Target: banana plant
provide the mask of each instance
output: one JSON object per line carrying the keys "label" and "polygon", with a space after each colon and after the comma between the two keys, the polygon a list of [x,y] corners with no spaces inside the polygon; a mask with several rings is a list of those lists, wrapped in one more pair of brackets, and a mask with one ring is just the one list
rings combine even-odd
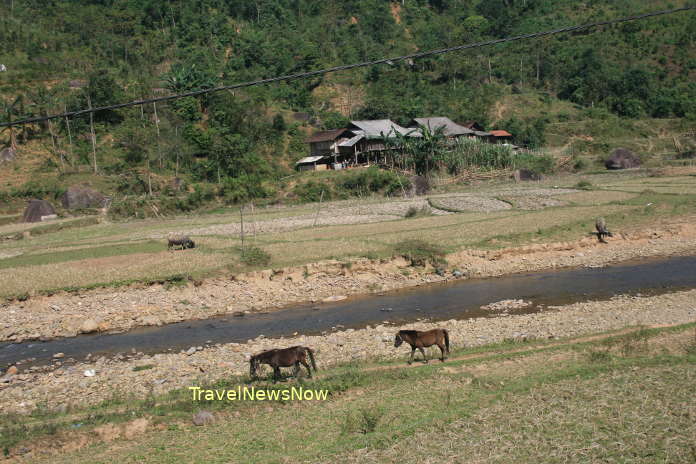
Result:
{"label": "banana plant", "polygon": [[[2,106],[3,120],[11,123],[15,116],[20,116],[23,112],[23,96],[19,95],[12,103],[3,101]],[[17,151],[16,132],[15,126],[5,126],[0,133],[9,132],[10,142],[10,146],[13,150]]]}

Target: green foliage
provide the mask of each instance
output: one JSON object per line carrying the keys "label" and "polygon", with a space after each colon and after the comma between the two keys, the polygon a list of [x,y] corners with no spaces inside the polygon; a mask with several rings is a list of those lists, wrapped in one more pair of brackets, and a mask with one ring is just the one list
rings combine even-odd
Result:
{"label": "green foliage", "polygon": [[553,157],[548,154],[536,154],[527,152],[523,152],[515,155],[513,166],[517,169],[525,169],[538,174],[548,174],[552,173],[555,167],[555,162]]}
{"label": "green foliage", "polygon": [[327,200],[333,199],[334,193],[329,185],[315,180],[310,180],[306,182],[298,184],[294,187],[293,192],[299,199],[302,202],[318,202],[320,199]]}
{"label": "green foliage", "polygon": [[404,191],[410,189],[411,183],[407,178],[395,172],[381,169],[375,166],[369,168],[333,173],[334,174],[321,180],[317,179],[311,179],[299,183],[293,188],[293,192],[300,202],[318,202],[323,195],[323,200],[344,199],[351,197],[363,197],[375,194],[383,194],[389,196],[395,196],[402,195]]}
{"label": "green foliage", "polygon": [[148,364],[146,365],[134,366],[132,370],[135,372],[144,371],[142,370],[147,370],[151,369],[155,367],[156,366],[152,364]]}
{"label": "green foliage", "polygon": [[515,161],[515,154],[510,146],[499,144],[492,144],[475,139],[463,138],[459,138],[451,151],[445,152],[443,159],[444,165],[449,173],[455,175],[469,169],[482,169],[486,170],[497,169],[504,169],[512,167]]}
{"label": "green foliage", "polygon": [[258,175],[251,175],[243,174],[238,177],[226,177],[218,192],[227,204],[235,204],[250,200],[264,198],[270,195],[271,192],[262,185],[262,178]]}
{"label": "green foliage", "polygon": [[586,180],[582,180],[575,184],[575,188],[582,190],[591,190],[594,188],[592,183]]}
{"label": "green foliage", "polygon": [[21,198],[25,198],[29,199],[34,198],[50,198],[57,200],[65,193],[66,189],[58,180],[52,179],[54,180],[32,180],[17,188],[10,191],[5,195],[8,197]]}
{"label": "green foliage", "polygon": [[251,247],[247,247],[240,251],[240,260],[245,264],[251,266],[267,266],[271,261],[271,255],[264,250],[258,247],[253,246]]}
{"label": "green foliage", "polygon": [[342,431],[344,434],[349,433],[354,433],[369,434],[375,432],[384,415],[384,411],[379,408],[362,408],[355,413],[348,414],[345,418],[342,427]]}
{"label": "green foliage", "polygon": [[434,265],[442,265],[447,263],[444,257],[446,253],[442,248],[438,246],[419,239],[409,239],[397,243],[394,248],[396,253],[402,256],[406,259],[410,261],[412,266],[424,266],[428,263]]}
{"label": "green foliage", "polygon": [[410,188],[410,183],[407,179],[395,172],[386,170],[382,170],[374,166],[372,166],[367,169],[359,170],[351,172],[340,181],[339,187],[350,194],[355,196],[373,193],[383,192],[387,195],[397,195],[402,192],[402,188],[406,189]]}
{"label": "green foliage", "polygon": [[512,134],[514,143],[521,146],[529,148],[541,148],[545,143],[545,132],[548,121],[546,118],[538,118],[530,120],[522,120],[515,118],[510,118],[500,123],[498,127],[503,128]]}
{"label": "green foliage", "polygon": [[[325,128],[343,127],[349,119],[388,118],[404,124],[415,116],[446,115],[457,121],[476,120],[486,126],[494,105],[504,94],[541,94],[544,105],[557,96],[578,106],[577,114],[558,113],[558,122],[580,117],[594,118],[591,130],[605,131],[624,123],[618,118],[650,117],[696,119],[696,94],[693,14],[675,14],[580,34],[551,36],[541,41],[524,41],[469,54],[449,54],[349,71],[344,73],[180,99],[158,104],[157,119],[151,106],[100,112],[95,115],[101,170],[114,174],[148,163],[161,175],[173,173],[194,181],[216,183],[229,203],[265,195],[260,186],[287,175],[288,165],[306,154],[305,131],[287,117],[289,111],[306,111]],[[439,0],[401,2],[398,14],[378,0],[353,0],[346,2],[253,2],[208,0],[130,1],[59,0],[50,2],[14,2],[11,16],[0,20],[4,62],[8,67],[0,87],[9,96],[3,104],[2,120],[86,108],[88,95],[93,106],[246,81],[469,42],[482,41],[656,9],[654,1],[591,3],[580,9],[571,0],[459,2]],[[464,162],[443,149],[440,135],[426,132],[422,139],[404,141],[404,156],[388,160],[396,166],[425,174],[442,166],[455,173],[474,165],[488,170],[514,164],[505,153],[468,153]],[[71,164],[90,163],[89,117],[70,118],[72,145],[67,151],[67,121],[55,120],[53,127],[62,150],[73,154]],[[498,121],[495,126],[511,131],[517,144],[536,149],[546,142],[548,119],[541,114]],[[49,146],[47,125],[30,125],[2,130],[3,141],[23,143],[37,137]],[[380,191],[397,195],[403,187],[394,181],[377,188],[363,181],[353,186],[333,185],[334,197]],[[598,140],[578,147],[596,152],[605,149]],[[70,89],[68,83],[78,78],[85,83]],[[48,163],[44,169],[59,169]]]}

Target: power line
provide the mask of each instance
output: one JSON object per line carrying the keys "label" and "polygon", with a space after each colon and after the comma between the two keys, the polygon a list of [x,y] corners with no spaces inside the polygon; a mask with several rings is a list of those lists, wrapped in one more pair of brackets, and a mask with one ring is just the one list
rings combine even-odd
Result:
{"label": "power line", "polygon": [[318,70],[287,75],[193,91],[160,97],[138,100],[117,104],[40,117],[30,118],[17,121],[0,123],[0,127],[6,127],[39,122],[57,118],[74,117],[97,112],[173,100],[186,97],[249,87],[276,82],[296,80],[341,71],[382,64],[392,64],[399,61],[421,58],[504,43],[577,31],[665,15],[692,10],[696,10],[696,6],[687,6],[679,8],[658,11],[615,19],[566,27],[545,31],[473,43],[415,53],[401,56],[332,67]]}

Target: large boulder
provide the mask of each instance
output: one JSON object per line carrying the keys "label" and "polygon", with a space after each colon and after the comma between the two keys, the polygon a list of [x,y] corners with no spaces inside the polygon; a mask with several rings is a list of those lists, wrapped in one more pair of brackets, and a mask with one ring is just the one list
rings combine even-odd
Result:
{"label": "large boulder", "polygon": [[636,154],[629,150],[624,148],[617,148],[605,162],[605,167],[612,170],[623,169],[627,169],[640,167],[641,163],[640,158]]}
{"label": "large boulder", "polygon": [[31,199],[25,211],[21,222],[29,223],[34,222],[40,222],[44,220],[56,218],[56,213],[52,205],[48,201],[36,199]]}
{"label": "large boulder", "polygon": [[87,186],[81,185],[73,185],[61,196],[62,205],[67,209],[100,208],[104,207],[106,197],[99,192]]}
{"label": "large boulder", "polygon": [[543,180],[543,175],[534,171],[527,169],[519,169],[514,171],[513,176],[512,176],[516,182],[527,181],[538,181]]}

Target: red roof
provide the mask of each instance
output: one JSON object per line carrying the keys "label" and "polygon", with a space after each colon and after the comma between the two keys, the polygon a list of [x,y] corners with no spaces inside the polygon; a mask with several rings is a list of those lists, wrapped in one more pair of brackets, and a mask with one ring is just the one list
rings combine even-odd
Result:
{"label": "red roof", "polygon": [[504,130],[491,130],[489,131],[493,136],[498,137],[512,137],[512,134]]}

